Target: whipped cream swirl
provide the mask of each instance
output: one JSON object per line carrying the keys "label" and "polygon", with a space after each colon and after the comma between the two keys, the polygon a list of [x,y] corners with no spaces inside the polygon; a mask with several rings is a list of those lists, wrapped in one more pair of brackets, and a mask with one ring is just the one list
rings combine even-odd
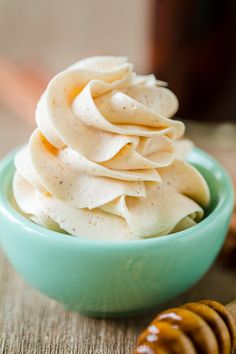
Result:
{"label": "whipped cream swirl", "polygon": [[117,240],[132,239],[163,235],[192,226],[203,217],[203,209],[209,202],[209,188],[199,172],[180,157],[177,151],[181,150],[182,156],[187,153],[189,145],[185,143],[178,147],[184,132],[184,126],[182,122],[170,119],[178,109],[177,97],[167,88],[165,83],[157,80],[153,75],[140,76],[133,73],[133,67],[124,57],[93,57],[78,62],[54,77],[40,99],[36,109],[37,129],[32,133],[28,145],[18,152],[15,159],[16,171],[13,183],[13,192],[20,210],[35,222],[50,229],[62,231],[80,237]]}

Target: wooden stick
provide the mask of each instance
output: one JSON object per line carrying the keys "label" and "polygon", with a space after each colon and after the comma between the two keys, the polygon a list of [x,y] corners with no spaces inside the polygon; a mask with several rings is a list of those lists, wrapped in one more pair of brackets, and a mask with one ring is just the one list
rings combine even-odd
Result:
{"label": "wooden stick", "polygon": [[180,307],[167,310],[157,315],[156,317],[140,336],[138,340],[138,344],[134,354],[163,354],[167,353],[182,354],[231,354],[233,349],[236,348],[236,300],[225,306],[213,300],[204,300],[196,303],[188,303]]}

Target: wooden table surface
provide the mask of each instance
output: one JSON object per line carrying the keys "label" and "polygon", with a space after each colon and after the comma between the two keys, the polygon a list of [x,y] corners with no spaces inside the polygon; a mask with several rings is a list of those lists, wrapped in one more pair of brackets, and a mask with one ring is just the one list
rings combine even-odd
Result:
{"label": "wooden table surface", "polygon": [[[82,317],[78,314],[65,311],[60,305],[40,294],[25,283],[8,262],[4,255],[0,250],[0,353],[31,354],[41,353],[48,354],[60,353],[99,354],[127,354],[132,353],[137,336],[153,317],[154,313],[139,318],[119,320],[101,320]],[[227,303],[236,297],[236,267],[230,267],[223,261],[218,259],[203,279],[190,290],[173,301],[161,306],[159,310],[169,306],[178,305],[184,302],[208,298],[212,298]],[[1,108],[0,113],[0,158],[12,148],[26,141],[30,131],[26,126]],[[227,156],[236,157],[236,149],[232,140],[231,145],[229,139],[218,156],[223,160],[227,150],[231,151]],[[202,129],[195,128],[191,125],[189,130],[196,140],[201,141]],[[220,127],[227,136],[232,135],[232,128]],[[210,150],[214,146],[209,146]]]}

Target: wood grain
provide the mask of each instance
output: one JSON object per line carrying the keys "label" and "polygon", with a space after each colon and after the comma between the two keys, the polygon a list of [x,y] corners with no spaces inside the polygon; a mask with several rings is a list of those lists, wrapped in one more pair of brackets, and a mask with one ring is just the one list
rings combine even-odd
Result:
{"label": "wood grain", "polygon": [[[154,317],[155,312],[140,318],[118,320],[102,320],[85,318],[76,313],[71,313],[66,311],[54,301],[48,299],[28,286],[9,264],[4,255],[0,252],[0,354],[52,354],[56,353],[103,354],[131,354],[135,345],[137,336]],[[188,301],[192,301],[203,298],[213,298],[226,303],[236,297],[236,269],[224,269],[222,263],[217,262],[203,280],[191,290],[173,301],[158,308],[157,312],[165,308],[179,305]]]}

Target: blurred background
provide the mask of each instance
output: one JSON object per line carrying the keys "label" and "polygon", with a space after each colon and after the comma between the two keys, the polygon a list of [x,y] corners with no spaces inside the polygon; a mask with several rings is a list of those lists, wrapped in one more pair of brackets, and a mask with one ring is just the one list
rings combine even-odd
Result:
{"label": "blurred background", "polygon": [[235,172],[231,165],[236,147],[236,0],[183,0],[179,1],[161,0],[64,0],[0,0],[0,152],[1,157],[11,148],[26,140],[34,126],[34,114],[35,104],[50,78],[57,72],[81,58],[96,55],[126,55],[135,65],[136,71],[140,73],[155,73],[158,78],[167,81],[170,87],[176,94],[180,102],[179,117],[187,122],[187,132],[194,141],[210,151],[224,161],[228,161],[229,168]]}

